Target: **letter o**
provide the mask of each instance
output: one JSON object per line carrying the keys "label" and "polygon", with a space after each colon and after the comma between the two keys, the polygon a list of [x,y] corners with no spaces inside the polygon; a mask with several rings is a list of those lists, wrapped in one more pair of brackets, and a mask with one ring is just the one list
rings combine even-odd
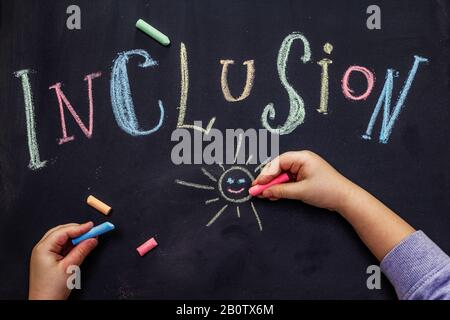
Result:
{"label": "letter o", "polygon": [[[342,79],[342,90],[344,95],[347,99],[356,100],[365,100],[371,93],[374,86],[375,79],[374,75],[371,71],[364,67],[360,66],[350,66],[346,71]],[[353,71],[357,72],[361,72],[365,77],[367,81],[367,88],[365,92],[361,95],[357,96],[353,95],[354,91],[350,88],[348,83],[350,75]]]}

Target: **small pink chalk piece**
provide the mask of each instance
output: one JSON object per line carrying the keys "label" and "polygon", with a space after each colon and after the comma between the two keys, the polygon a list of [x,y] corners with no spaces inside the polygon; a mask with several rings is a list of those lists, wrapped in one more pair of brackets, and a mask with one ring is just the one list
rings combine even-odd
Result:
{"label": "small pink chalk piece", "polygon": [[154,238],[152,238],[150,239],[141,245],[136,249],[140,256],[143,256],[157,246],[158,244]]}
{"label": "small pink chalk piece", "polygon": [[289,177],[288,173],[284,173],[271,180],[269,183],[262,185],[257,184],[249,189],[249,194],[253,196],[256,196],[260,194],[266,189],[274,185],[284,183],[289,181],[290,179],[290,175]]}

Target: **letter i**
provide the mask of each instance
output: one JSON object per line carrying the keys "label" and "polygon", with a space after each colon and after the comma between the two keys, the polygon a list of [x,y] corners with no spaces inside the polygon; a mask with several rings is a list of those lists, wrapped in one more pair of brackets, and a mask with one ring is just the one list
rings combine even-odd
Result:
{"label": "letter i", "polygon": [[47,161],[41,161],[40,158],[39,150],[36,133],[35,118],[34,107],[31,88],[29,77],[30,69],[15,71],[14,75],[21,80],[24,98],[27,130],[27,137],[30,160],[28,167],[32,170],[37,170],[46,166]]}
{"label": "letter i", "polygon": [[[329,88],[328,65],[332,63],[333,61],[327,58],[325,58],[317,62],[318,65],[320,65],[322,70],[321,75],[321,84],[320,101],[320,105],[317,110],[318,112],[326,115],[328,112],[328,104]],[[328,42],[324,44],[323,51],[329,55],[330,55],[333,49],[333,45]]]}

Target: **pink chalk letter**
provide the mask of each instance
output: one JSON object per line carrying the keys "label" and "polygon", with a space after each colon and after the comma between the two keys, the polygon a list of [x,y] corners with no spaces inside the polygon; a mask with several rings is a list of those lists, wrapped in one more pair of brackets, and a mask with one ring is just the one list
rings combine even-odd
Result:
{"label": "pink chalk letter", "polygon": [[[342,82],[342,88],[344,96],[348,99],[355,100],[365,100],[371,93],[374,86],[375,79],[373,73],[365,67],[357,66],[350,66],[346,71],[343,77]],[[355,71],[360,72],[366,77],[367,83],[367,89],[362,95],[356,96],[353,95],[354,91],[349,87],[349,80],[350,74]]]}
{"label": "pink chalk letter", "polygon": [[93,131],[93,105],[92,84],[92,80],[101,76],[101,72],[98,72],[87,75],[83,80],[88,81],[88,88],[89,110],[89,128],[87,128],[83,122],[66,97],[61,89],[61,83],[59,82],[48,88],[50,89],[54,89],[58,99],[60,114],[62,131],[63,137],[59,139],[58,145],[74,140],[74,136],[68,136],[67,131],[64,111],[63,102],[66,107],[69,111],[76,122],[87,138],[91,138]]}

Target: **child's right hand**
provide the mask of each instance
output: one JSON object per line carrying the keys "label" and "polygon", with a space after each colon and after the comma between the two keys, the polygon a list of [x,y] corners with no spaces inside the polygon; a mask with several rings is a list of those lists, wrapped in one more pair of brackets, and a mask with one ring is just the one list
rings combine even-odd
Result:
{"label": "child's right hand", "polygon": [[33,249],[30,263],[29,296],[29,300],[58,300],[67,299],[71,291],[67,285],[67,280],[70,276],[67,272],[68,267],[72,265],[79,266],[89,254],[97,245],[97,239],[93,238],[82,241],[79,245],[73,246],[70,240],[83,234],[89,231],[93,226],[92,222],[81,224],[72,223],[58,226],[48,231]]}
{"label": "child's right hand", "polygon": [[310,151],[298,151],[294,152],[287,152],[279,156],[267,164],[252,184],[265,184],[269,182],[282,172],[290,172],[296,181],[275,185],[265,190],[260,197],[267,198],[271,200],[277,200],[281,198],[300,200],[306,203],[314,206],[338,211],[345,206],[346,202],[350,197],[350,194],[358,187],[338,172],[326,161],[316,154]]}

